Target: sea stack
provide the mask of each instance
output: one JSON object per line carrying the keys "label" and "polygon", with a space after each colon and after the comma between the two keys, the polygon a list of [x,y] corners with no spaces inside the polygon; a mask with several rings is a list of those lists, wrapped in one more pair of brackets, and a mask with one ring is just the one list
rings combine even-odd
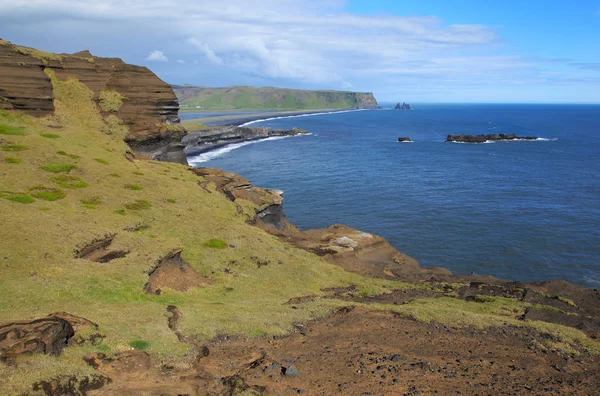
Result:
{"label": "sea stack", "polygon": [[408,137],[398,137],[398,142],[404,143],[411,142],[413,141]]}

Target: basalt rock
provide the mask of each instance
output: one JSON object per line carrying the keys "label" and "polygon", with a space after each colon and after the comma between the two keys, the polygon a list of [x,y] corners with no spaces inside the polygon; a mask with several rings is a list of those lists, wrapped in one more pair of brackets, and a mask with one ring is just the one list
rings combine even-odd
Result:
{"label": "basalt rock", "polygon": [[498,141],[521,140],[535,140],[539,137],[529,136],[522,137],[515,134],[481,134],[477,135],[463,134],[454,135],[456,134],[449,134],[446,139],[446,142],[474,143],[485,143],[491,141]]}
{"label": "basalt rock", "polygon": [[279,137],[292,136],[306,134],[307,132],[298,128],[294,128],[290,130],[276,130],[264,127],[258,128],[227,126],[228,127],[216,128],[205,131],[190,133],[182,139],[182,144],[186,145],[185,152],[189,155],[196,155],[225,145],[274,137]]}
{"label": "basalt rock", "polygon": [[[128,64],[117,58],[102,58],[94,56],[88,51],[83,51],[73,54],[54,54],[15,45],[0,39],[0,109],[13,110],[20,110],[35,116],[45,116],[54,113],[53,88],[50,78],[45,74],[46,69],[52,70],[59,79],[74,78],[87,86],[93,93],[99,109],[104,116],[115,115],[129,128],[125,141],[137,152],[154,155],[171,143],[178,143],[186,133],[185,129],[181,126],[178,114],[179,103],[170,86],[161,80],[147,68]],[[103,101],[110,94],[117,96],[121,99],[107,106]],[[182,162],[178,156],[177,162]]]}
{"label": "basalt rock", "polygon": [[73,327],[67,320],[57,317],[49,317],[32,321],[16,322],[0,325],[0,356],[9,357],[27,354],[39,353],[44,354],[59,355],[68,343],[69,339],[73,337],[75,333]]}
{"label": "basalt rock", "polygon": [[408,137],[399,137],[398,140],[398,142],[404,143],[405,142],[412,142],[412,140]]}
{"label": "basalt rock", "polygon": [[[289,228],[295,228],[287,221],[283,212],[283,192],[279,190],[270,190],[253,186],[251,182],[237,174],[223,171],[219,169],[211,168],[195,168],[190,171],[203,178],[199,183],[202,188],[211,193],[211,187],[213,184],[217,191],[225,195],[230,201],[235,202],[240,199],[252,202],[255,206],[255,210],[256,214],[252,220],[266,226],[281,230]],[[241,207],[238,208],[241,214]]]}

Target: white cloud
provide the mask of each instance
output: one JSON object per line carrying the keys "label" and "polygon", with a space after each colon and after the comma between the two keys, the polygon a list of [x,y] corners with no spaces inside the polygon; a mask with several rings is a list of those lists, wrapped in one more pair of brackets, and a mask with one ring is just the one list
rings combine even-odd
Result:
{"label": "white cloud", "polygon": [[[169,82],[178,83],[188,82],[202,85],[253,83],[259,84],[366,90],[394,93],[399,91],[432,92],[442,87],[450,90],[495,84],[499,86],[550,83],[545,70],[596,68],[572,63],[555,66],[544,60],[531,59],[515,53],[499,39],[495,30],[480,24],[449,24],[433,16],[362,15],[346,12],[344,0],[253,0],[250,6],[247,0],[105,0],[101,2],[76,0],[35,0],[24,2],[0,0],[0,25],[3,29],[3,37],[18,42],[19,34],[34,38],[25,43],[46,49],[60,43],[71,43],[83,35],[93,42],[74,50],[85,48],[108,55],[124,56],[128,62],[140,62],[149,50],[147,61],[168,61],[167,56],[154,48],[167,48],[172,59],[194,59],[198,67],[186,69],[186,74],[167,68],[171,64],[153,65]],[[142,49],[140,55],[131,55],[133,47]],[[562,70],[556,70],[552,77],[559,80]],[[565,71],[564,78],[572,78]],[[6,37],[6,30],[13,35]]]}
{"label": "white cloud", "polygon": [[223,60],[218,56],[215,53],[206,43],[203,43],[198,40],[194,38],[190,38],[187,42],[199,50],[212,64],[219,65],[223,64]]}
{"label": "white cloud", "polygon": [[163,52],[158,50],[153,50],[155,51],[150,52],[146,59],[146,60],[151,61],[159,61],[166,62],[169,60],[168,59],[164,54]]}
{"label": "white cloud", "polygon": [[186,62],[183,60],[179,59],[178,61],[177,59],[177,63],[181,64],[185,64]]}

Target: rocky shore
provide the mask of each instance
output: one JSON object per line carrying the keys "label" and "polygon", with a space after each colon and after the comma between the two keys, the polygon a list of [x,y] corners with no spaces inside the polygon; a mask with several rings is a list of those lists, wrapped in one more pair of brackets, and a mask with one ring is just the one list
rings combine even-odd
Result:
{"label": "rocky shore", "polygon": [[449,134],[446,139],[446,142],[471,143],[483,143],[497,141],[527,140],[537,140],[539,137],[530,136],[526,136],[522,137],[515,134],[481,134],[477,135],[465,134]]}
{"label": "rocky shore", "polygon": [[[501,280],[488,276],[454,274],[443,268],[425,268],[379,236],[342,225],[303,232],[285,219],[282,192],[258,187],[239,175],[217,169],[184,167],[183,149],[206,150],[235,142],[307,133],[301,130],[275,131],[264,128],[230,127],[207,130],[178,139],[185,134],[173,112],[172,95],[151,72],[97,57],[82,61],[86,54],[60,56],[0,42],[0,71],[10,72],[13,78],[0,78],[0,139],[3,180],[0,201],[0,239],[0,394],[5,395],[207,395],[387,394],[394,395],[451,394],[597,394],[600,384],[600,291],[559,281],[524,283]],[[131,98],[110,102],[120,90],[131,93]],[[43,96],[27,90],[27,84],[41,84]],[[98,82],[108,78],[110,90]],[[136,124],[122,130],[120,122]],[[139,126],[134,116],[136,109],[140,111]],[[156,92],[146,91],[151,81]]]}
{"label": "rocky shore", "polygon": [[185,153],[189,156],[197,155],[226,145],[249,141],[259,140],[274,137],[285,137],[306,134],[309,132],[296,128],[289,130],[276,130],[264,127],[256,128],[232,126],[225,126],[227,127],[209,129],[205,131],[188,133],[181,142],[185,147]]}

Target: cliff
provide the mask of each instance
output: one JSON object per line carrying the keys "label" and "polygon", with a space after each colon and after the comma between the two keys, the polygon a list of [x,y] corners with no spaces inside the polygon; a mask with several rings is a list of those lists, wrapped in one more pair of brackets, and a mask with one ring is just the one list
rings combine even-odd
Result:
{"label": "cliff", "polygon": [[219,88],[214,88],[183,85],[173,87],[183,109],[188,110],[206,109],[213,110],[237,109],[260,110],[308,110],[331,109],[372,109],[379,108],[378,103],[372,93],[353,92],[322,90],[300,90],[266,87],[247,87],[239,86]]}
{"label": "cliff", "polygon": [[116,122],[125,126],[127,132],[124,138],[134,150],[143,153],[152,154],[173,142],[178,142],[185,133],[185,129],[179,125],[177,98],[170,87],[147,68],[128,64],[117,58],[104,58],[93,56],[88,50],[73,54],[55,54],[15,45],[0,39],[0,109],[17,110],[39,117],[52,115],[56,109],[54,105],[55,93],[49,74],[53,73],[58,79],[72,78],[84,84],[92,93],[93,100],[108,124]]}
{"label": "cliff", "polygon": [[[518,394],[522,393],[595,394],[600,386],[600,291],[558,282],[524,284],[475,275],[459,276],[440,268],[425,269],[378,236],[337,224],[321,230],[300,231],[284,218],[282,192],[257,187],[239,175],[217,169],[199,169],[132,156],[124,138],[131,133],[110,110],[116,108],[106,93],[99,98],[89,86],[58,68],[49,69],[51,55],[35,53],[43,65],[20,69],[14,76],[0,111],[0,382],[0,395],[191,394],[364,394],[471,393]],[[44,76],[32,70],[41,67],[52,88],[37,94],[27,80],[43,86]],[[219,137],[225,139],[244,133],[235,130]],[[157,103],[151,94],[140,102]],[[321,202],[307,202],[307,211]]]}

